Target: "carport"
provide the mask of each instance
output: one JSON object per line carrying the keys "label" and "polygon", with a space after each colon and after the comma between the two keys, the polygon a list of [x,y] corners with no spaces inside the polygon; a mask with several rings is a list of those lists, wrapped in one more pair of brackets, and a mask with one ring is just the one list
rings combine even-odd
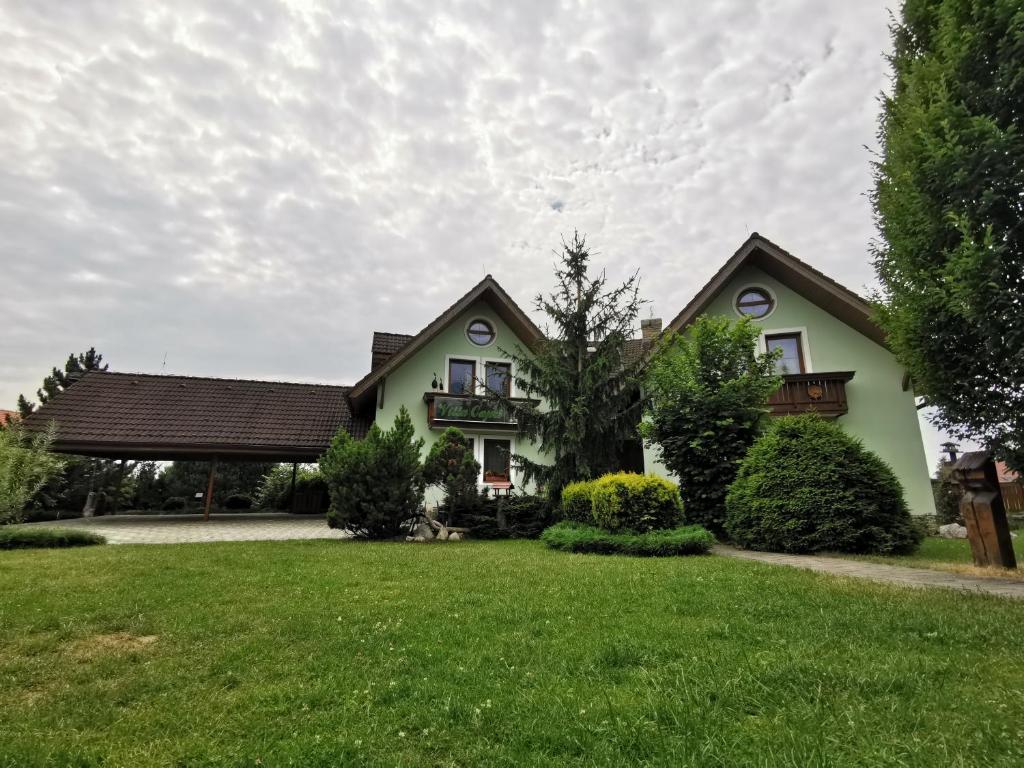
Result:
{"label": "carport", "polygon": [[23,421],[27,429],[35,432],[56,424],[55,452],[123,460],[205,460],[211,462],[204,501],[204,517],[208,521],[218,461],[268,461],[293,463],[293,500],[296,463],[316,462],[340,427],[359,439],[366,435],[368,420],[354,417],[348,398],[349,386],[92,371]]}

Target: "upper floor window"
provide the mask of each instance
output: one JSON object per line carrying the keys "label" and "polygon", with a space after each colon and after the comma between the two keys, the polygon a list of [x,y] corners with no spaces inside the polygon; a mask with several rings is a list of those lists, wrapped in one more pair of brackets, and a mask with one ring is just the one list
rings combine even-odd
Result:
{"label": "upper floor window", "polygon": [[776,361],[776,372],[781,375],[803,373],[805,372],[805,367],[802,348],[801,333],[788,333],[784,334],[769,335],[765,337],[765,344],[768,352],[778,349],[782,354]]}
{"label": "upper floor window", "polygon": [[485,379],[487,388],[491,391],[509,397],[511,393],[511,365],[508,363],[494,362],[485,362]]}
{"label": "upper floor window", "polygon": [[472,394],[475,388],[476,368],[476,362],[472,360],[449,359],[448,379],[449,385],[448,392],[452,394]]}
{"label": "upper floor window", "polygon": [[770,293],[765,289],[755,287],[745,289],[737,296],[735,308],[739,314],[755,318],[762,318],[768,315],[774,308],[774,301]]}
{"label": "upper floor window", "polygon": [[482,347],[491,344],[494,340],[496,335],[493,327],[489,321],[482,319],[476,319],[471,322],[467,328],[466,334],[469,340],[474,344]]}

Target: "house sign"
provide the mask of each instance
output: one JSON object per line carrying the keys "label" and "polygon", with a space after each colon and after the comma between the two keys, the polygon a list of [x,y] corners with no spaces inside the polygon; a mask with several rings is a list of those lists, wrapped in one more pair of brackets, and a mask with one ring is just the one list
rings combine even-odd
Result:
{"label": "house sign", "polygon": [[477,398],[437,397],[434,401],[434,408],[433,417],[435,421],[477,422],[491,423],[511,423],[511,419],[505,408],[498,404]]}

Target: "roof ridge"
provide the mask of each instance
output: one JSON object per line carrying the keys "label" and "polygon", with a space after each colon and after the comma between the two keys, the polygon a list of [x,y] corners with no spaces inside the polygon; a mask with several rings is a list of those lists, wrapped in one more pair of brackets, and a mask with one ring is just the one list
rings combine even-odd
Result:
{"label": "roof ridge", "polygon": [[865,304],[870,305],[870,301],[855,291],[844,285],[808,262],[800,258],[763,235],[753,232],[747,241],[756,239],[774,248],[780,252],[816,274],[833,285],[849,294]]}
{"label": "roof ridge", "polygon": [[202,376],[185,374],[132,372],[128,371],[107,371],[89,370],[83,375],[95,375],[133,377],[141,377],[165,379],[182,379],[198,381],[219,381],[258,384],[267,384],[295,386],[329,387],[344,390],[351,390],[353,385],[345,385],[311,382],[300,382],[276,380],[252,379],[229,377]]}

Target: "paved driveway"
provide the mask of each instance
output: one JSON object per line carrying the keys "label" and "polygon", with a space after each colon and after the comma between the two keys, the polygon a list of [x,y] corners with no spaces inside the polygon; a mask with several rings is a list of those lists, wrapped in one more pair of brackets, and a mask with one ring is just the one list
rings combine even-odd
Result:
{"label": "paved driveway", "polygon": [[991,594],[1024,600],[1024,582],[994,578],[977,578],[943,571],[861,561],[832,556],[794,555],[743,550],[717,544],[712,550],[715,554],[772,564],[799,568],[841,576],[859,578],[911,587],[936,587]]}
{"label": "paved driveway", "polygon": [[29,524],[35,527],[65,527],[87,530],[102,534],[111,544],[138,543],[165,543],[313,539],[345,539],[348,535],[328,527],[324,516],[303,516],[284,513],[247,513],[243,514],[212,514],[208,522],[200,515],[122,515],[72,519]]}

